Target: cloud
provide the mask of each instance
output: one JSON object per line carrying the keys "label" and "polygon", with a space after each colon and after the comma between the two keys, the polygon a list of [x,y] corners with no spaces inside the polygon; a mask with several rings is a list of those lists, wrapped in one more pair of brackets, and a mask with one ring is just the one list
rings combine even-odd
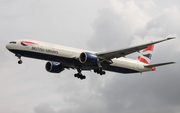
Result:
{"label": "cloud", "polygon": [[109,5],[105,8],[99,11],[100,15],[98,19],[94,22],[93,27],[95,32],[88,43],[88,45],[95,49],[99,51],[116,49],[122,47],[126,47],[130,44],[128,42],[132,41],[131,40],[132,35],[135,33],[136,29],[140,28],[146,25],[147,21],[148,21],[151,19],[149,15],[139,7],[138,6],[135,1],[131,1],[123,2],[116,0],[110,0],[110,5]]}
{"label": "cloud", "polygon": [[[180,45],[179,30],[180,25],[179,23],[180,15],[179,8],[171,5],[165,2],[166,7],[162,10],[158,10],[152,14],[151,11],[159,8],[163,4],[158,1],[148,0],[144,1],[140,0],[121,1],[115,0],[88,1],[84,2],[70,0],[72,1],[56,1],[52,2],[44,1],[30,1],[26,2],[20,1],[3,1],[0,13],[0,19],[2,23],[0,27],[0,49],[1,53],[0,66],[1,71],[0,78],[0,91],[1,89],[0,97],[1,103],[0,112],[7,113],[17,112],[20,113],[44,113],[48,112],[55,113],[68,113],[72,112],[77,113],[91,112],[116,113],[127,113],[132,112],[136,113],[169,112],[176,113],[180,111],[180,100],[179,93],[180,95],[179,60]],[[104,76],[97,75],[92,72],[82,72],[86,75],[87,79],[82,81],[73,77],[75,70],[66,70],[59,74],[52,74],[45,71],[44,66],[47,61],[25,58],[23,56],[23,65],[17,65],[18,59],[13,54],[6,50],[5,45],[12,40],[22,38],[28,38],[43,41],[70,46],[78,47],[82,49],[89,48],[96,51],[104,51],[124,48],[134,45],[142,44],[153,40],[157,40],[165,38],[171,36],[176,36],[176,39],[161,43],[156,45],[152,59],[152,63],[156,63],[170,61],[178,62],[176,64],[157,68],[156,72],[149,72],[141,74],[134,74],[126,75],[118,73],[109,72]],[[177,6],[178,4],[170,2]],[[134,54],[135,58],[138,56]]]}
{"label": "cloud", "polygon": [[55,111],[47,104],[42,104],[44,105],[40,105],[34,108],[35,113],[55,113]]}
{"label": "cloud", "polygon": [[[114,48],[119,44],[122,46],[125,45],[136,45],[150,42],[150,41],[162,39],[168,37],[176,36],[176,39],[159,44],[155,45],[152,63],[162,62],[169,61],[174,61],[179,62],[180,60],[177,56],[178,56],[179,52],[179,43],[180,45],[179,33],[178,31],[180,26],[178,22],[180,14],[178,7],[170,7],[163,10],[163,12],[157,14],[155,17],[149,17],[150,15],[146,15],[147,11],[142,9],[133,1],[127,2],[111,1],[115,4],[110,7],[109,10],[104,11],[106,13],[102,13],[97,23],[101,23],[102,25],[95,24],[95,33],[89,43],[95,45],[91,46],[95,49],[99,48],[99,50],[108,50]],[[115,113],[119,112],[123,113],[134,112],[142,113],[140,112],[167,112],[165,111],[174,112],[178,112],[180,109],[176,106],[179,106],[178,93],[179,95],[179,73],[177,68],[180,67],[179,64],[168,66],[158,68],[156,72],[144,73],[141,75],[136,74],[120,76],[116,73],[112,81],[106,82],[105,87],[100,89],[102,94],[102,99],[107,107],[106,108],[106,112],[111,112]],[[137,21],[133,18],[129,18],[129,20],[123,21],[120,17],[127,16],[130,11],[126,10],[120,10],[124,8],[125,9],[133,10],[132,12],[135,10],[137,14],[139,13],[145,17],[149,18],[144,19],[144,24],[134,28],[136,30],[127,30],[127,28],[132,29]],[[126,32],[118,33],[114,33],[118,28],[125,29]],[[114,24],[114,19],[118,19],[118,24]],[[116,38],[123,35],[127,38]],[[129,6],[135,6],[139,8],[132,8],[128,7]],[[107,17],[107,12],[111,13]],[[115,35],[115,38],[111,36],[111,34]],[[109,28],[109,30],[104,30],[105,28]],[[156,6],[153,2],[153,7]],[[129,41],[131,44],[126,43]],[[129,4],[126,6],[125,8],[125,4]],[[121,26],[121,22],[124,24]],[[107,20],[107,18],[111,18]],[[115,14],[112,16],[110,15]]]}
{"label": "cloud", "polygon": [[142,5],[144,8],[145,9],[149,10],[155,7],[157,5],[152,1],[154,0],[144,0],[146,1],[142,1]]}

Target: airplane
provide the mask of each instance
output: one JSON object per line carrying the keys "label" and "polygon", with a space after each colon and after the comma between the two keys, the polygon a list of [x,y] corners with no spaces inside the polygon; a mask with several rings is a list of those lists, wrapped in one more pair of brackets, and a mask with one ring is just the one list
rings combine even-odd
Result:
{"label": "airplane", "polygon": [[[174,62],[168,62],[164,63],[152,64],[150,66],[150,62],[153,50],[155,44],[172,39],[176,38],[175,37],[171,37],[165,39],[148,43],[132,47],[112,51],[104,52],[96,52],[68,47],[60,45],[52,44],[33,40],[25,39],[17,40],[9,42],[10,43],[6,45],[6,47],[10,52],[14,53],[16,57],[20,60],[17,63],[22,64],[21,56],[26,57],[44,60],[48,61],[45,66],[45,68],[48,72],[55,73],[59,73],[63,71],[65,69],[76,69],[78,73],[74,74],[74,77],[76,77],[82,80],[86,78],[87,77],[80,72],[87,70],[91,71],[92,70],[96,73],[101,75],[105,75],[105,70],[108,71],[127,74],[132,73],[140,73],[150,71],[155,71],[156,67],[176,63]],[[140,52],[140,50],[143,50],[140,54],[136,60],[127,58],[125,56],[135,52]]]}

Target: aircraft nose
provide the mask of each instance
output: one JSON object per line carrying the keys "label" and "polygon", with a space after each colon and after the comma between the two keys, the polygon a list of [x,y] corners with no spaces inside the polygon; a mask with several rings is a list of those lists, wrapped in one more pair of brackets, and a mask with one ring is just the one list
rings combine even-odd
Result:
{"label": "aircraft nose", "polygon": [[7,44],[6,47],[9,51],[9,44]]}

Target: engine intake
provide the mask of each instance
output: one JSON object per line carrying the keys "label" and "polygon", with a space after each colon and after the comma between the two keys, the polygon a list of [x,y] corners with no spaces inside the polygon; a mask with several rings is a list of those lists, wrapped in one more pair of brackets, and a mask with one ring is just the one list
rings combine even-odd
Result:
{"label": "engine intake", "polygon": [[81,53],[79,58],[81,59],[79,59],[81,63],[88,65],[90,65],[97,64],[98,58],[96,55],[88,52],[85,52]]}
{"label": "engine intake", "polygon": [[45,67],[48,72],[55,73],[59,73],[65,69],[63,68],[62,64],[55,62],[47,62],[45,66]]}

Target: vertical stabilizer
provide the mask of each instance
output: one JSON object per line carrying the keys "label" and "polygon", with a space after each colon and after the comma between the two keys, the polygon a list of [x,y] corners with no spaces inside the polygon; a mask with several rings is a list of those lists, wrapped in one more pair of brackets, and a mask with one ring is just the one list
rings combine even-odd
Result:
{"label": "vertical stabilizer", "polygon": [[149,46],[145,49],[144,49],[140,55],[139,57],[138,55],[138,60],[141,62],[148,64],[150,64],[150,61],[151,59],[154,46],[155,45],[151,45]]}

